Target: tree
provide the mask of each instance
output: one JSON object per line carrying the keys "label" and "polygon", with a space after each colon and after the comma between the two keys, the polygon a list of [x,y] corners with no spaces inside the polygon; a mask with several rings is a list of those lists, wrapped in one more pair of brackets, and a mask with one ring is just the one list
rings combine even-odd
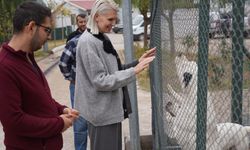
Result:
{"label": "tree", "polygon": [[62,39],[64,39],[64,29],[63,20],[64,16],[68,16],[72,13],[71,12],[70,10],[65,8],[66,7],[62,7],[61,9],[62,23]]}
{"label": "tree", "polygon": [[171,52],[175,52],[175,48],[174,33],[173,16],[176,9],[187,8],[185,9],[193,8],[197,7],[197,4],[195,4],[195,0],[163,0],[162,3],[162,15],[167,21],[169,25],[170,41],[170,50]]}
{"label": "tree", "polygon": [[6,0],[0,0],[0,43],[1,43],[8,40],[10,37],[12,33],[12,20],[14,13],[16,7],[22,2],[26,0],[10,0],[12,1]]}
{"label": "tree", "polygon": [[[149,28],[147,28],[150,22],[150,16],[148,16],[148,14],[150,6],[150,0],[131,0],[133,7],[138,8],[141,14],[143,15],[144,19],[144,47],[147,47],[148,43],[147,38],[148,40],[147,35],[148,37],[147,33],[147,29]],[[121,0],[115,0],[116,3],[121,4]]]}
{"label": "tree", "polygon": [[48,0],[48,6],[52,11],[54,15],[54,16],[59,15],[62,17],[62,30],[61,28],[62,35],[62,39],[64,39],[64,29],[63,20],[64,16],[69,16],[71,13],[72,12],[68,9],[64,7],[64,4],[67,2],[61,2],[63,3],[59,4],[54,0]]}
{"label": "tree", "polygon": [[150,16],[148,16],[149,9],[150,5],[150,0],[134,0],[134,3],[133,3],[136,8],[137,6],[139,10],[143,16],[144,20],[144,47],[147,47],[148,43],[147,39],[148,39],[147,35],[148,37],[147,32],[148,28],[147,28],[150,23]]}
{"label": "tree", "polygon": [[[170,41],[170,46],[171,52],[175,52],[174,32],[173,20],[173,16],[176,9],[184,9],[184,8],[188,9],[193,8],[197,8],[198,4],[197,1],[199,0],[162,0],[162,15],[167,21],[169,25]],[[214,0],[214,1],[218,2],[219,6],[221,7],[225,7],[227,3],[231,3],[233,1],[231,0]]]}

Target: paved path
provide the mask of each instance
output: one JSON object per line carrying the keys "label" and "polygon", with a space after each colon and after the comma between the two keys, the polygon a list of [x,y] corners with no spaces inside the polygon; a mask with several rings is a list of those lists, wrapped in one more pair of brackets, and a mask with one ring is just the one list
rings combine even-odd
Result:
{"label": "paved path", "polygon": [[[58,66],[54,66],[56,67],[50,71],[46,76],[48,82],[52,93],[53,98],[59,102],[59,103],[70,107],[70,101],[68,85],[69,84],[63,77],[59,70],[59,68]],[[73,150],[73,131],[72,127],[67,130],[67,131],[63,133],[64,139],[64,145],[63,150]]]}

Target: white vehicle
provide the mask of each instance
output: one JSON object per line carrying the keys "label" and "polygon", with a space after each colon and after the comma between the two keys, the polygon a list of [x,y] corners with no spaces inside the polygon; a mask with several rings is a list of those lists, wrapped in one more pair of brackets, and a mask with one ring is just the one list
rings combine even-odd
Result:
{"label": "white vehicle", "polygon": [[[142,15],[140,15],[136,16],[133,20],[133,28],[132,26],[133,30],[133,34],[134,40],[143,40],[144,36],[144,20]],[[148,32],[148,38],[150,34],[150,25],[148,25],[147,34]]]}
{"label": "white vehicle", "polygon": [[[113,26],[112,29],[114,33],[123,33],[123,24],[122,19],[119,19],[118,23]],[[132,18],[133,18],[132,21],[132,26],[140,24],[143,20],[143,16],[139,14],[133,14],[135,15],[131,14],[133,15]],[[120,15],[119,15],[120,17],[122,16]]]}

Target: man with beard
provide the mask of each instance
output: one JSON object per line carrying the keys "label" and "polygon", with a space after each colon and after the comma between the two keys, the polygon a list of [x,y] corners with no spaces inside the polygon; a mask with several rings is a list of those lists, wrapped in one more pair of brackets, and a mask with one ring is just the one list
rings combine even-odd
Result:
{"label": "man with beard", "polygon": [[13,20],[13,35],[9,43],[4,43],[0,51],[0,120],[2,124],[5,135],[4,143],[7,150],[15,150],[19,149],[32,150],[59,150],[63,148],[62,133],[73,124],[73,122],[79,115],[78,111],[66,107],[56,102],[52,97],[48,84],[44,75],[34,59],[34,51],[39,50],[47,40],[51,38],[52,15],[50,9],[35,2],[25,2],[18,6],[15,12]]}
{"label": "man with beard", "polygon": [[70,40],[76,36],[81,34],[85,31],[87,22],[87,18],[85,14],[79,14],[79,16],[78,14],[76,18],[77,26],[78,26],[77,30],[71,33],[68,37],[66,42],[70,41]]}

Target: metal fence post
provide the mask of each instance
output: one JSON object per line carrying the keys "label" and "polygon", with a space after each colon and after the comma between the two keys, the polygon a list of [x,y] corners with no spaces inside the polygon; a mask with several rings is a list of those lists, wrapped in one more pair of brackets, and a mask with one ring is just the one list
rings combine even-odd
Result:
{"label": "metal fence post", "polygon": [[198,80],[197,87],[198,85],[197,92],[197,119],[196,144],[196,150],[206,150],[206,131],[207,125],[206,127],[207,109],[207,84],[208,78],[207,80],[208,68],[208,38],[209,32],[208,34],[209,28],[209,5],[210,1],[208,0],[200,0],[199,11],[199,30],[198,51]]}
{"label": "metal fence post", "polygon": [[[161,36],[161,5],[162,4],[161,0],[151,0],[151,28],[150,47],[157,47],[156,57],[157,56],[158,56],[150,66],[150,80],[151,90],[152,112],[152,123],[153,145],[153,149],[156,150],[161,150],[166,149],[168,141],[168,140],[164,131],[163,111],[163,107],[162,76],[162,67]],[[157,36],[156,34],[152,33],[157,33]]]}
{"label": "metal fence post", "polygon": [[232,40],[232,103],[231,110],[232,122],[242,124],[242,97],[243,77],[243,61],[244,41],[243,37],[244,27],[244,12],[245,0],[238,0],[236,1],[232,1],[233,7],[232,29],[232,35],[233,33]]}
{"label": "metal fence post", "polygon": [[[130,149],[133,150],[141,150],[140,141],[139,125],[138,112],[137,98],[136,87],[136,83],[134,82],[130,84],[129,83],[128,88],[131,101],[132,109],[132,113],[129,117],[130,140]],[[123,0],[122,5],[123,24],[124,30],[123,34],[124,38],[125,58],[126,62],[132,62],[134,58],[133,51],[134,53],[133,44],[133,39],[132,34],[133,36],[132,29],[132,16],[131,11],[132,9],[131,4],[131,0]]]}

